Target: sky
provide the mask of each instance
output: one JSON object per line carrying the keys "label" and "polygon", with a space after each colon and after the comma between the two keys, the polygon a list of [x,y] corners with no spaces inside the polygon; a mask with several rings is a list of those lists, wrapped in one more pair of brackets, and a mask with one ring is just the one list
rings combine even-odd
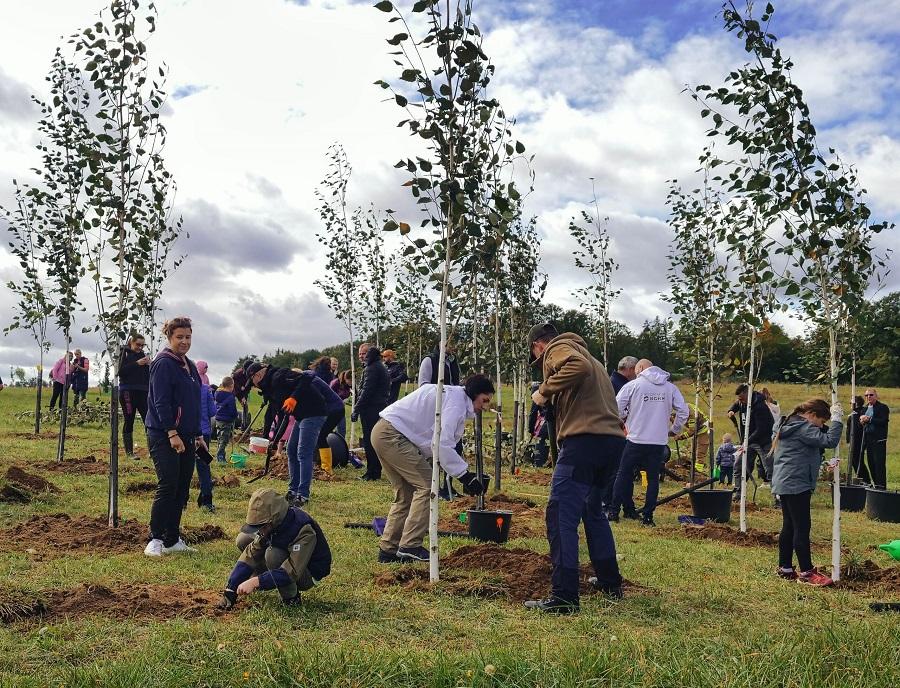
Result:
{"label": "sky", "polygon": [[[324,347],[347,340],[340,322],[331,313],[314,281],[325,274],[314,191],[325,173],[328,145],[341,142],[353,166],[350,203],[402,210],[411,206],[394,161],[413,152],[413,142],[397,125],[399,111],[372,82],[397,77],[385,40],[397,27],[369,3],[346,0],[158,0],[158,30],[148,45],[150,59],[169,65],[166,161],[178,184],[177,210],[190,237],[181,239],[177,249],[188,257],[166,287],[162,316],[189,315],[195,322],[192,358],[209,361],[211,380],[220,379],[243,354]],[[575,269],[567,224],[591,199],[593,179],[602,213],[610,218],[611,252],[620,265],[613,282],[624,290],[612,306],[612,316],[632,327],[671,310],[659,295],[667,289],[667,179],[690,180],[707,137],[695,103],[683,91],[686,85],[717,82],[745,60],[739,40],[723,31],[717,0],[475,0],[476,22],[484,32],[484,48],[497,68],[492,90],[516,125],[515,133],[534,157],[535,186],[524,212],[536,216],[543,243],[542,270],[549,274],[547,300],[569,308],[577,303],[571,292],[588,281]],[[876,218],[900,222],[900,0],[780,0],[772,26],[808,100],[821,142],[855,164]],[[28,180],[37,161],[36,110],[29,96],[43,97],[48,66],[59,39],[93,22],[103,3],[97,0],[45,0],[29,3],[0,0],[0,204],[9,204],[13,179]],[[34,366],[38,352],[28,332],[13,332],[0,339],[0,373],[5,379],[11,366]],[[0,227],[0,279],[4,284],[18,274]],[[76,334],[73,342],[93,358],[101,347],[94,335]],[[8,324],[14,299],[5,287],[0,290],[0,325]],[[878,239],[882,248],[899,248],[895,231]],[[885,289],[900,289],[900,274],[890,274]],[[87,313],[79,315],[77,331],[91,322]],[[50,362],[62,355],[57,347],[48,356]]]}

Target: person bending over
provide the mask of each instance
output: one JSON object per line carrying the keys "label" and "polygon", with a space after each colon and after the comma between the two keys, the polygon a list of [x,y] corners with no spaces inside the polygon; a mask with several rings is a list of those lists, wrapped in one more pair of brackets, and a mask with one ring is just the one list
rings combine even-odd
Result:
{"label": "person bending over", "polygon": [[318,523],[302,509],[290,506],[285,498],[269,488],[255,490],[249,500],[246,523],[235,540],[241,554],[230,575],[219,607],[229,611],[240,596],[249,594],[257,590],[277,589],[285,606],[298,606],[301,602],[300,592],[308,590],[330,573],[332,557],[327,540]]}

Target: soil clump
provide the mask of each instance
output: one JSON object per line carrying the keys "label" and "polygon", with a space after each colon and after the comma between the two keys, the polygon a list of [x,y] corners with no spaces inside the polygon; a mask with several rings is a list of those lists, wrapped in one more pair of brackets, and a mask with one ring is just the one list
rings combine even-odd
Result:
{"label": "soil clump", "polygon": [[[42,595],[29,595],[19,592],[15,594],[0,592],[0,621],[6,623],[31,620],[52,621],[98,615],[108,619],[153,619],[196,618],[210,616],[220,616],[224,613],[215,608],[221,593],[174,586],[164,586],[145,584],[120,584],[113,587],[107,587],[99,584],[89,585],[83,583],[67,590],[54,590]],[[10,601],[4,606],[7,597]]]}
{"label": "soil clump", "polygon": [[900,591],[900,566],[895,565],[882,568],[876,563],[871,560],[867,560],[858,566],[848,566],[842,573],[841,579],[834,584],[834,588],[862,592],[873,592],[878,591],[897,595]]}
{"label": "soil clump", "polygon": [[124,489],[124,492],[128,494],[133,494],[153,492],[156,490],[157,482],[149,480],[145,480],[127,484]]}
{"label": "soil clump", "polygon": [[93,475],[107,474],[109,470],[109,464],[98,459],[94,453],[83,457],[71,459],[66,459],[61,462],[51,461],[35,464],[35,467],[43,471]]}
{"label": "soil clump", "polygon": [[[122,521],[118,528],[109,528],[106,518],[85,516],[72,516],[62,513],[47,515],[36,515],[25,521],[0,531],[0,550],[9,552],[34,551],[37,556],[51,558],[61,555],[83,553],[92,555],[130,553],[140,550],[147,541],[148,533],[146,524],[135,521]],[[196,528],[186,527],[181,530],[186,543],[197,544],[227,537],[224,530],[218,525],[206,525]]]}
{"label": "soil clump", "polygon": [[700,539],[713,540],[735,545],[753,547],[778,547],[778,534],[749,528],[745,532],[720,524],[709,522],[702,526],[685,525],[680,528],[661,528],[660,531],[664,533],[677,533],[692,539]]}
{"label": "soil clump", "polygon": [[33,493],[48,492],[56,494],[60,493],[60,489],[51,482],[42,477],[27,472],[19,466],[10,466],[5,475],[6,480],[20,486]]}
{"label": "soil clump", "polygon": [[[515,602],[546,596],[550,591],[551,564],[549,556],[521,548],[508,548],[491,543],[462,546],[441,560],[449,573],[442,576],[439,586],[450,593],[477,597],[500,598]],[[375,584],[381,586],[397,585],[409,590],[430,590],[428,569],[405,566],[393,571],[384,572],[375,577]],[[587,581],[594,573],[591,564],[583,564],[580,571],[581,595],[598,594]],[[626,595],[650,590],[626,580],[623,587]]]}

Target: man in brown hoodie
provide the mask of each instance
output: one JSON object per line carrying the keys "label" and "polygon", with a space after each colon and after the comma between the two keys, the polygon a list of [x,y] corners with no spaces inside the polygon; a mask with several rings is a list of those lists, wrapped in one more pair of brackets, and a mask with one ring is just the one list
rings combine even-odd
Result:
{"label": "man in brown hoodie", "polygon": [[547,532],[552,563],[552,591],[549,598],[525,602],[525,607],[553,613],[571,613],[579,610],[578,525],[583,520],[589,554],[597,577],[590,579],[595,588],[613,598],[620,598],[622,581],[617,564],[614,539],[603,508],[604,489],[614,477],[625,439],[611,382],[605,369],[588,351],[582,338],[572,333],[559,334],[551,323],[533,326],[528,336],[534,365],[542,365],[543,381],[532,400],[541,407],[551,402],[556,424],[556,435],[560,450],[552,481],[546,515]]}

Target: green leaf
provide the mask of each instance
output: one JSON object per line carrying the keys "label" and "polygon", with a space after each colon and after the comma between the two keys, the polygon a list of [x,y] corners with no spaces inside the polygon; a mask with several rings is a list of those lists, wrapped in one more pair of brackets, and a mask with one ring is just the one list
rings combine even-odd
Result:
{"label": "green leaf", "polygon": [[406,107],[408,103],[408,99],[403,96],[399,94],[395,94],[395,100],[398,105],[402,107]]}
{"label": "green leaf", "polygon": [[374,5],[375,8],[383,12],[389,12],[393,11],[394,7],[392,3],[388,0],[383,0]]}

